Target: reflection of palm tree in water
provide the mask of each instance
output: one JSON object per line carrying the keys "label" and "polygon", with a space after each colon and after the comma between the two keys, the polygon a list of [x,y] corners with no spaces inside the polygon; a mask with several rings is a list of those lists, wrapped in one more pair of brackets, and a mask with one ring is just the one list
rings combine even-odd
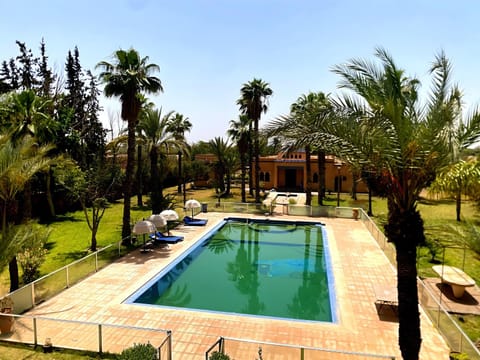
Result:
{"label": "reflection of palm tree in water", "polygon": [[249,283],[249,275],[250,269],[247,252],[245,248],[245,226],[242,226],[240,232],[240,240],[234,262],[229,262],[227,265],[227,271],[230,275],[230,280],[236,282],[236,286],[241,293],[246,294],[248,293]]}
{"label": "reflection of palm tree in water", "polygon": [[207,248],[211,251],[216,254],[219,254],[228,252],[234,248],[234,244],[232,240],[230,239],[221,237],[221,234],[217,234],[214,236],[208,241]]}
{"label": "reflection of palm tree in water", "polygon": [[176,288],[171,287],[167,289],[164,293],[162,297],[162,304],[169,305],[167,306],[184,307],[190,303],[191,298],[191,294],[187,292],[187,286],[186,284],[181,287],[174,287]]}
{"label": "reflection of palm tree in water", "polygon": [[[251,268],[250,275],[250,285],[248,295],[249,295],[248,300],[247,307],[241,311],[252,314],[257,314],[265,309],[265,304],[260,301],[258,294],[259,285],[258,272],[259,253],[260,249],[259,240],[259,232],[254,231],[254,241],[253,246],[251,241],[249,241],[249,248],[253,247],[253,262],[251,257],[249,263]],[[253,231],[249,231],[250,237]]]}
{"label": "reflection of palm tree in water", "polygon": [[186,257],[154,284],[135,301],[139,303],[154,304],[156,303],[165,305],[182,307],[189,303],[192,295],[187,292],[186,284],[181,289],[177,286],[174,290],[171,285],[189,265],[193,261],[193,257],[191,255]]}
{"label": "reflection of palm tree in water", "polygon": [[243,294],[248,295],[248,302],[245,308],[241,311],[245,313],[253,314],[257,314],[264,309],[265,305],[259,301],[258,294],[259,281],[258,280],[258,267],[259,245],[258,232],[255,232],[255,241],[252,241],[252,231],[248,231],[248,238],[246,241],[246,234],[249,226],[245,224],[241,227],[240,234],[240,242],[234,262],[230,262],[227,266],[227,272],[231,275],[231,279],[236,282],[237,289]]}
{"label": "reflection of palm tree in water", "polygon": [[220,231],[213,235],[208,241],[206,245],[209,250],[216,254],[227,253],[235,247],[234,242],[231,237],[236,233],[235,228],[231,223],[227,222]]}
{"label": "reflection of palm tree in water", "polygon": [[[302,274],[302,285],[298,288],[296,293],[287,307],[290,315],[295,318],[308,319],[313,320],[317,319],[320,313],[328,314],[330,309],[322,309],[322,300],[328,297],[326,293],[328,289],[325,282],[325,277],[318,274],[322,274],[323,245],[321,228],[312,228],[316,230],[315,257],[314,272],[309,272],[310,264],[311,233],[312,227],[305,227],[304,267]],[[321,289],[321,294],[315,293],[316,289]]]}

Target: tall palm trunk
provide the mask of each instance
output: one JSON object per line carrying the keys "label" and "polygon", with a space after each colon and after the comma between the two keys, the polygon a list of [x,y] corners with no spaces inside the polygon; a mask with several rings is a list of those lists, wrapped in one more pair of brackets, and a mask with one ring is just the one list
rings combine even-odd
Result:
{"label": "tall palm trunk", "polygon": [[252,125],[250,122],[249,129],[249,135],[250,133],[249,142],[248,156],[249,170],[249,191],[250,197],[254,195],[253,189],[254,185],[253,174],[253,156],[254,152],[252,138]]}
{"label": "tall palm trunk", "polygon": [[372,205],[372,192],[371,185],[368,185],[368,206],[367,215],[369,216],[373,216]]}
{"label": "tall palm trunk", "polygon": [[128,120],[127,161],[126,172],[124,186],[124,201],[123,214],[122,237],[124,243],[129,244],[131,231],[130,217],[132,185],[134,169],[135,155],[135,135],[136,121],[134,116]]}
{"label": "tall palm trunk", "polygon": [[231,174],[229,170],[226,174],[226,183],[225,196],[229,196],[231,191]]}
{"label": "tall palm trunk", "polygon": [[310,207],[312,200],[312,186],[311,165],[311,152],[310,147],[311,146],[307,145],[305,146],[306,162],[306,205]]}
{"label": "tall palm trunk", "polygon": [[323,205],[323,199],[325,195],[325,184],[326,180],[325,171],[325,153],[323,150],[319,149],[317,151],[317,162],[319,175],[318,190],[318,205]]}
{"label": "tall palm trunk", "polygon": [[157,148],[153,146],[150,152],[150,158],[151,178],[151,182],[150,186],[151,190],[151,196],[152,214],[159,214],[161,210],[161,201],[160,196],[158,190],[159,175],[158,164],[158,157]]}
{"label": "tall palm trunk", "polygon": [[260,175],[259,153],[259,121],[258,116],[255,120],[254,125],[254,141],[255,163],[255,201],[256,203],[260,203],[260,178],[259,173]]}
{"label": "tall palm trunk", "polygon": [[[9,264],[10,288],[10,292],[17,290],[19,287],[19,278],[18,265],[17,260],[15,255],[10,261]],[[3,201],[2,226],[2,242],[10,241],[9,237],[9,226],[7,216],[7,211],[8,205],[7,201]]]}
{"label": "tall palm trunk", "polygon": [[241,167],[241,200],[244,204],[246,201],[246,188],[245,190],[246,184],[245,178],[246,176],[245,155],[245,153],[242,152],[240,155]]}
{"label": "tall palm trunk", "polygon": [[358,171],[354,170],[352,172],[352,180],[353,178],[351,192],[351,197],[353,200],[357,200],[357,188],[359,176]]}
{"label": "tall palm trunk", "polygon": [[10,285],[10,292],[12,292],[18,289],[19,289],[19,273],[17,259],[15,255],[9,263],[9,267]]}
{"label": "tall palm trunk", "polygon": [[23,219],[28,220],[32,218],[32,185],[30,181],[27,181],[24,188],[23,195],[24,196],[23,211],[22,215]]}
{"label": "tall palm trunk", "polygon": [[180,150],[178,153],[178,178],[177,193],[179,193],[179,195],[182,191],[183,178],[182,173],[182,154]]}
{"label": "tall palm trunk", "polygon": [[397,272],[398,305],[399,327],[399,345],[403,360],[418,360],[421,343],[420,320],[418,305],[417,273],[416,262],[416,246],[424,241],[424,233],[423,222],[419,213],[413,205],[405,208],[401,208],[395,204],[389,199],[389,210],[388,223],[385,227],[386,234],[389,240],[395,244],[396,248]]}
{"label": "tall palm trunk", "polygon": [[142,154],[142,146],[140,143],[137,147],[137,204],[140,208],[143,204],[143,176],[142,171],[143,173]]}
{"label": "tall palm trunk", "polygon": [[461,190],[458,190],[456,197],[456,221],[460,222],[461,220]]}
{"label": "tall palm trunk", "polygon": [[53,175],[53,170],[51,166],[50,166],[47,172],[46,183],[46,192],[47,202],[49,207],[50,213],[51,218],[55,218],[56,216],[55,208],[53,199],[52,190],[53,178],[52,173]]}

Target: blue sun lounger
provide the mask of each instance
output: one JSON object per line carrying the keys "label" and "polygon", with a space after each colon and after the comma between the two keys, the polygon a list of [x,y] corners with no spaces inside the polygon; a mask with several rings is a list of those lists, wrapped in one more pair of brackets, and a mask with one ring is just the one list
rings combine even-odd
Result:
{"label": "blue sun lounger", "polygon": [[183,220],[183,221],[185,225],[196,226],[202,226],[206,225],[208,220],[204,219],[195,219],[189,216],[185,216]]}
{"label": "blue sun lounger", "polygon": [[176,243],[184,240],[184,236],[166,235],[158,231],[155,233],[150,235],[150,239],[155,243]]}

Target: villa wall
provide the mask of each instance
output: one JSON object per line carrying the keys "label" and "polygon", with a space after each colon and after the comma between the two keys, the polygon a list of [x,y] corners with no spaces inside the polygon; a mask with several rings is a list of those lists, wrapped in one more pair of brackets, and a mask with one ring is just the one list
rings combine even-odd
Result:
{"label": "villa wall", "polygon": [[[260,157],[260,187],[264,189],[271,189],[295,191],[304,191],[306,187],[306,161],[304,152],[295,152],[285,154],[281,153],[274,156]],[[337,192],[338,179],[341,178],[341,192],[347,192],[351,191],[353,184],[353,175],[349,165],[332,156],[327,156],[325,166],[325,171],[326,175],[325,184],[327,192]],[[318,181],[319,174],[317,157],[315,154],[311,159],[312,188],[313,192],[318,190]],[[367,192],[368,190],[365,182],[359,180],[357,187],[357,192]],[[339,169],[334,165],[339,163],[343,164]]]}
{"label": "villa wall", "polygon": [[[288,153],[280,153],[276,155],[260,157],[260,188],[268,190],[273,188],[282,191],[294,191],[301,192],[305,191],[307,178],[305,152],[300,151]],[[341,178],[341,192],[350,192],[353,185],[353,175],[348,164],[342,162],[333,156],[327,156],[325,165],[326,179],[325,184],[327,192],[337,192],[338,179]],[[317,155],[312,155],[311,159],[312,191],[318,191],[319,177]],[[213,154],[197,154],[195,159],[207,163],[213,163],[216,159]],[[368,188],[362,180],[357,183],[357,192],[367,192]],[[208,186],[208,181],[199,179],[194,181],[195,186]],[[339,169],[334,165],[339,163],[343,164]],[[253,176],[255,176],[255,169],[253,169]],[[209,178],[214,178],[213,173]]]}

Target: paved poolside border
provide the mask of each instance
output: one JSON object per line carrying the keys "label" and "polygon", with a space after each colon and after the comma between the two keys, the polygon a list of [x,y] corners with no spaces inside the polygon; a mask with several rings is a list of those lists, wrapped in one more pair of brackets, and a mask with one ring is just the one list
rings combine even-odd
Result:
{"label": "paved poolside border", "polygon": [[[197,239],[225,217],[240,215],[223,213],[209,213],[201,215],[209,219],[206,229],[179,228],[174,231],[185,236],[184,242],[174,245],[170,251],[158,249],[154,252],[143,254],[136,250],[31,311],[31,315],[44,312],[61,319],[69,319],[134,326],[170,329],[173,333],[173,348],[175,359],[183,360],[204,358],[204,352],[221,336],[289,344],[296,346],[315,347],[366,353],[391,354],[400,359],[398,344],[398,322],[381,319],[374,305],[375,297],[371,285],[378,283],[396,283],[395,270],[361,221],[347,219],[279,216],[286,219],[311,221],[315,219],[325,223],[332,259],[332,267],[335,274],[336,292],[338,304],[338,324],[313,324],[271,319],[255,319],[232,315],[195,313],[179,310],[169,311],[121,303],[137,289],[157,273],[159,268],[166,266],[178,256]],[[422,340],[421,360],[448,359],[449,350],[441,336],[423,312],[421,312]],[[241,214],[245,217],[265,218],[266,217]]]}

